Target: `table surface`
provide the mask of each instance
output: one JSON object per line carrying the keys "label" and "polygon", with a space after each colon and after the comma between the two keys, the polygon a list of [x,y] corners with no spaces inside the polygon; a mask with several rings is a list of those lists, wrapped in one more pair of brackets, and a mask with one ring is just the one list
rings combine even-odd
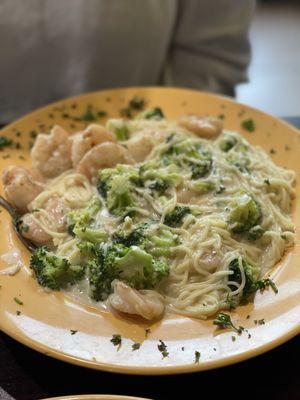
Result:
{"label": "table surface", "polygon": [[[237,396],[245,400],[249,394],[252,399],[261,398],[276,400],[300,400],[299,362],[300,356],[300,336],[295,338],[275,349],[257,357],[241,363],[215,370],[184,375],[155,377],[149,376],[128,376],[90,370],[75,366],[47,357],[20,344],[3,333],[0,333],[0,400],[35,400],[50,397],[74,394],[118,394],[136,396],[162,400],[169,399],[182,399],[182,389],[186,389],[187,393],[199,394],[199,398],[206,393],[211,392],[221,399]],[[285,118],[290,123],[300,128],[300,117]]]}

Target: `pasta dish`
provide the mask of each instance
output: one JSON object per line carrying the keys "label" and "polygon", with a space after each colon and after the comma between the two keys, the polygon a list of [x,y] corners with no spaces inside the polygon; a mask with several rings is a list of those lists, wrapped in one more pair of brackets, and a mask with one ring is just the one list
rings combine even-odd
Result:
{"label": "pasta dish", "polygon": [[4,172],[3,179],[6,196],[20,212],[18,226],[23,235],[37,245],[30,262],[34,276],[41,285],[52,290],[77,290],[90,298],[93,303],[104,304],[116,312],[138,315],[149,320],[161,317],[166,309],[192,317],[204,318],[252,299],[256,291],[270,287],[277,290],[268,273],[281,258],[288,247],[293,245],[294,229],[290,214],[294,190],[295,173],[275,165],[271,159],[261,148],[250,145],[240,133],[223,130],[222,121],[216,118],[185,115],[177,121],[168,121],[159,108],[143,112],[133,119],[109,119],[105,126],[91,124],[84,130],[71,135],[60,126],[55,126],[49,134],[38,134],[31,152],[32,170],[10,165]]}

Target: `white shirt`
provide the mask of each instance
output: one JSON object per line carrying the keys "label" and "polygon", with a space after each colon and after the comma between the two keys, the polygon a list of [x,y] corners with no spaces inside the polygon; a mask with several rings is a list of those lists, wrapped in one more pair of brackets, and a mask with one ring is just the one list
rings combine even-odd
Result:
{"label": "white shirt", "polygon": [[35,108],[61,98],[89,91],[121,86],[169,84],[219,92],[232,93],[234,85],[246,79],[246,70],[250,56],[250,48],[248,38],[248,29],[256,0],[25,0],[0,0],[0,123],[6,123]]}

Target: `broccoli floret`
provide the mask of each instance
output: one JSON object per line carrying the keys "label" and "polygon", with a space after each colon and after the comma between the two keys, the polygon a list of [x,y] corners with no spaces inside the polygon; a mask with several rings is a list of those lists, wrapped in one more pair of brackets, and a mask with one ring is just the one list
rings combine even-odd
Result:
{"label": "broccoli floret", "polygon": [[165,118],[165,117],[161,108],[157,107],[154,108],[149,110],[146,110],[138,115],[136,118],[137,119],[143,119],[160,120]]}
{"label": "broccoli floret", "polygon": [[[241,269],[244,273],[245,277],[245,284],[242,293],[237,296],[242,303],[246,303],[251,295],[253,295],[256,291],[260,290],[262,291],[271,286],[276,295],[278,293],[278,289],[276,285],[271,278],[267,278],[263,279],[259,279],[259,268],[254,266],[249,263],[244,259],[241,256],[232,260],[229,265],[229,270],[233,273],[228,277],[229,281],[234,282],[241,284],[242,280],[242,276]],[[236,304],[234,299],[229,296],[229,300],[230,304]],[[229,288],[233,291],[237,288],[233,285],[229,284]]]}
{"label": "broccoli floret", "polygon": [[122,141],[124,141],[128,139],[129,137],[129,130],[126,121],[122,119],[109,119],[106,124],[106,128],[110,131],[112,131],[116,136],[117,140]]}
{"label": "broccoli floret", "polygon": [[152,192],[156,193],[159,195],[163,195],[168,188],[169,188],[170,184],[166,181],[159,179],[155,181],[149,184],[151,185],[147,186],[152,190]]}
{"label": "broccoli floret", "polygon": [[240,152],[242,153],[231,155],[230,152],[226,158],[227,162],[237,168],[240,172],[245,173],[250,173],[249,168],[250,163],[250,159],[246,156],[244,152]]}
{"label": "broccoli floret", "polygon": [[118,231],[113,237],[115,243],[122,244],[128,247],[135,245],[138,246],[153,256],[158,257],[169,257],[171,248],[179,244],[179,239],[177,235],[172,233],[168,228],[161,228],[154,234],[150,231],[149,233],[146,229],[150,226],[148,224],[144,224],[135,228],[130,232]]}
{"label": "broccoli floret", "polygon": [[134,166],[119,165],[115,168],[111,169],[105,169],[99,172],[97,187],[99,192],[106,200],[108,209],[112,214],[123,217],[126,214],[128,207],[136,206],[133,195],[134,190],[134,186],[140,184],[140,179],[138,171]]}
{"label": "broccoli floret", "polygon": [[121,231],[116,232],[113,236],[113,242],[117,244],[121,244],[127,247],[129,247],[135,245],[137,246],[144,242],[145,238],[145,233],[144,235],[145,227],[143,226],[138,226],[138,227],[129,232]]}
{"label": "broccoli floret", "polygon": [[221,150],[225,152],[227,152],[233,148],[236,144],[237,143],[237,139],[233,136],[230,136],[228,135],[221,140],[219,145]]}
{"label": "broccoli floret", "polygon": [[204,162],[200,164],[191,163],[191,172],[192,170],[191,178],[194,180],[199,179],[205,176],[209,171],[211,167],[211,161],[209,162]]}
{"label": "broccoli floret", "polygon": [[[257,285],[259,273],[259,269],[254,267],[241,257],[240,258],[236,258],[229,263],[229,269],[233,273],[229,276],[229,280],[236,282],[240,284],[242,282],[241,269],[243,269],[245,275],[246,281],[244,286],[241,300],[246,301],[253,293],[257,291],[259,287]],[[236,287],[232,285],[231,290],[235,290]]]}
{"label": "broccoli floret", "polygon": [[167,225],[173,227],[177,227],[182,225],[183,220],[185,216],[191,212],[189,207],[183,206],[176,206],[174,210],[170,213],[166,214],[164,222],[166,226]]}
{"label": "broccoli floret", "polygon": [[193,190],[197,192],[199,194],[205,194],[214,189],[215,188],[215,184],[213,182],[209,181],[203,181],[199,180],[199,181],[194,182],[192,186]]}
{"label": "broccoli floret", "polygon": [[86,227],[77,227],[73,228],[73,232],[75,236],[82,240],[84,240],[94,243],[92,242],[98,243],[104,241],[108,238],[108,235],[104,230],[100,229],[94,229]]}
{"label": "broccoli floret", "polygon": [[211,170],[212,162],[212,154],[204,149],[202,145],[198,143],[196,144],[189,139],[181,140],[179,138],[179,141],[175,143],[171,143],[168,149],[164,150],[161,156],[161,161],[164,166],[176,165],[180,167],[184,166],[191,171],[191,179],[198,179],[203,177]]}
{"label": "broccoli floret", "polygon": [[86,229],[87,227],[93,219],[93,218],[102,207],[101,199],[95,196],[89,203],[85,208],[74,210],[68,213],[67,218],[68,228],[68,232],[72,235],[76,235],[82,231],[82,229]]}
{"label": "broccoli floret", "polygon": [[249,230],[248,235],[248,239],[254,241],[259,239],[260,238],[261,238],[265,231],[260,225],[256,225]]}
{"label": "broccoli floret", "polygon": [[78,248],[83,255],[90,257],[95,257],[97,253],[97,247],[95,242],[91,242],[87,240],[81,240],[77,245]]}
{"label": "broccoli floret", "polygon": [[71,265],[67,259],[58,257],[52,252],[45,247],[40,247],[32,254],[30,262],[30,266],[33,270],[38,281],[40,285],[47,287],[54,290],[58,290],[65,287],[70,284],[73,284],[77,281],[83,278],[84,274],[84,267],[80,265]]}
{"label": "broccoli floret", "polygon": [[168,270],[166,264],[162,262],[153,259],[151,255],[140,248],[136,246],[131,246],[123,257],[116,261],[116,266],[120,273],[120,278],[133,285],[136,289],[150,288],[154,286],[166,275]]}
{"label": "broccoli floret", "polygon": [[111,282],[115,279],[120,279],[125,281],[129,284],[138,289],[151,288],[157,284],[160,280],[168,274],[168,266],[163,262],[154,260],[152,256],[137,246],[126,247],[121,244],[114,244],[110,245],[104,245],[100,246],[97,252],[97,257],[88,263],[89,273],[89,277],[91,288],[91,296],[97,301],[105,299],[111,292]]}
{"label": "broccoli floret", "polygon": [[110,212],[115,215],[119,216],[123,216],[126,214],[126,210],[130,207],[135,206],[135,202],[132,193],[132,184],[126,176],[119,175],[121,176],[116,176],[112,179],[109,190],[107,196],[107,205]]}
{"label": "broccoli floret", "polygon": [[114,129],[116,130],[115,131],[115,134],[117,138],[117,140],[122,141],[124,141],[128,139],[129,137],[129,132],[127,127],[125,126]]}
{"label": "broccoli floret", "polygon": [[231,201],[230,210],[228,216],[229,227],[233,233],[241,233],[246,232],[253,227],[258,224],[261,219],[262,215],[261,208],[259,204],[254,200],[252,196],[246,193],[242,193]]}
{"label": "broccoli floret", "polygon": [[145,249],[152,255],[156,257],[170,257],[171,253],[170,249],[175,246],[179,244],[180,241],[178,236],[173,234],[167,229],[161,229],[154,235],[149,235],[147,239],[149,239],[144,244]]}
{"label": "broccoli floret", "polygon": [[140,166],[139,171],[140,178],[143,182],[143,186],[151,189],[153,195],[157,195],[159,196],[163,195],[168,188],[173,186],[176,187],[182,182],[182,178],[180,174],[174,172],[174,166],[167,167],[161,170],[159,165],[151,160],[151,161]]}

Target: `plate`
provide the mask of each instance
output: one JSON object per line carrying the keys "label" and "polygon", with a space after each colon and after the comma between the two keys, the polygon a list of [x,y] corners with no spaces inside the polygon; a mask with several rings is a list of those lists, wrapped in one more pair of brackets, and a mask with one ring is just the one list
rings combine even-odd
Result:
{"label": "plate", "polygon": [[[272,271],[272,276],[280,291],[276,296],[272,290],[257,294],[254,302],[237,308],[232,317],[234,322],[245,327],[249,332],[236,337],[231,331],[218,331],[210,319],[205,321],[177,315],[170,315],[153,324],[118,317],[104,310],[98,310],[71,300],[62,293],[43,291],[31,276],[28,268],[24,268],[13,277],[0,275],[0,326],[3,331],[20,342],[47,355],[81,366],[108,371],[132,374],[167,374],[191,372],[224,366],[258,355],[279,345],[300,332],[300,201],[293,207],[293,219],[297,227],[295,246]],[[49,130],[56,122],[71,131],[77,131],[93,121],[105,122],[106,116],[117,118],[133,96],[138,95],[145,99],[148,107],[160,106],[171,120],[183,113],[196,113],[223,116],[225,128],[240,131],[250,143],[262,146],[279,165],[296,170],[299,181],[300,165],[299,158],[300,136],[298,131],[284,122],[262,112],[237,103],[228,98],[190,90],[170,88],[125,88],[93,93],[60,101],[31,113],[5,128],[2,132],[20,144],[13,150],[3,150],[0,155],[0,170],[10,164],[29,165],[29,149],[36,133]],[[16,247],[21,249],[24,263],[28,265],[30,255],[19,243],[12,230],[10,220],[6,212],[2,211],[0,230],[1,238],[0,253]],[[256,129],[251,133],[241,128],[241,122],[250,118],[255,121]],[[170,356],[163,358],[158,349],[159,339],[166,344]],[[113,334],[122,335],[122,347],[114,347],[111,340]],[[140,350],[132,351],[133,342],[141,343]],[[195,351],[201,352],[199,363],[195,363]],[[23,305],[16,304],[15,298],[22,301]],[[296,191],[299,199],[300,189],[298,184]],[[258,320],[264,320],[264,324],[257,324]]]}
{"label": "plate", "polygon": [[67,396],[51,398],[43,399],[46,400],[151,400],[149,399],[126,396],[112,395],[70,395],[72,396]]}

